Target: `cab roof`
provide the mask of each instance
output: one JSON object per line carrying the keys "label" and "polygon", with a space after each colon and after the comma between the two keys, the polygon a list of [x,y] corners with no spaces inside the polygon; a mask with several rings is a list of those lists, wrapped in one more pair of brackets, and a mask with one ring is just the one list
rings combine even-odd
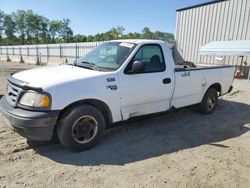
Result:
{"label": "cab roof", "polygon": [[120,40],[113,40],[110,42],[124,42],[137,44],[144,43],[167,43],[164,41],[160,40],[156,40],[142,39],[122,39]]}

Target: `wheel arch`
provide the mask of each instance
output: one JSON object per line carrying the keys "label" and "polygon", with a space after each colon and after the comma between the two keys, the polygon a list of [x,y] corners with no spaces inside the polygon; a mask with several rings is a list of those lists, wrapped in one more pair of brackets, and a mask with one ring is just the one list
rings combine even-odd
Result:
{"label": "wheel arch", "polygon": [[220,83],[216,82],[217,83],[213,83],[212,86],[211,84],[209,88],[208,86],[208,90],[207,88],[206,92],[210,89],[212,88],[216,90],[217,90],[218,94],[219,92],[219,97],[221,94],[222,88]]}
{"label": "wheel arch", "polygon": [[62,109],[59,115],[58,120],[60,120],[60,119],[65,112],[74,106],[82,105],[86,104],[94,107],[98,109],[102,113],[107,124],[113,122],[112,114],[110,109],[106,103],[100,100],[96,99],[83,99],[85,100],[80,100],[72,103],[68,105]]}

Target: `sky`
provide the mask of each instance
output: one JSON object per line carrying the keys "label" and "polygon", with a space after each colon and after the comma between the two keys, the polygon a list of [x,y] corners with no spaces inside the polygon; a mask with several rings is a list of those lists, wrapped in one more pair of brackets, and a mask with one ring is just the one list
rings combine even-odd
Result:
{"label": "sky", "polygon": [[11,13],[17,10],[26,10],[31,9],[36,13],[45,17],[51,20],[61,20],[68,17],[71,21],[70,26],[75,34],[82,34],[87,35],[105,32],[116,26],[123,26],[125,29],[125,33],[132,32],[140,32],[145,26],[149,27],[152,31],[161,31],[175,33],[176,9],[209,1],[207,0],[0,0],[0,9],[6,13]]}

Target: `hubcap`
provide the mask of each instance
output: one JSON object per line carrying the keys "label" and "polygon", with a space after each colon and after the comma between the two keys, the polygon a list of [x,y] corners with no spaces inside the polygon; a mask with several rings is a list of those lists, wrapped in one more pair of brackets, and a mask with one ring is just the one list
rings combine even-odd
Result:
{"label": "hubcap", "polygon": [[216,101],[216,98],[214,94],[211,94],[208,98],[207,102],[207,106],[209,111],[213,109],[215,105]]}
{"label": "hubcap", "polygon": [[87,115],[83,115],[85,116],[82,116],[75,121],[72,127],[72,136],[74,140],[78,143],[82,144],[90,142],[96,135],[97,133],[98,128],[98,124],[95,118],[91,116]]}

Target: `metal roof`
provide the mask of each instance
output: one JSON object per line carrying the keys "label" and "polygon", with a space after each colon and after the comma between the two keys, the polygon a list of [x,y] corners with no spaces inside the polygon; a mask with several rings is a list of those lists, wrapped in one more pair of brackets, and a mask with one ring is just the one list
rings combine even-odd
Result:
{"label": "metal roof", "polygon": [[235,56],[250,56],[250,40],[240,40],[238,41],[217,41],[211,42],[201,47],[200,46],[199,53],[202,55],[216,55]]}
{"label": "metal roof", "polygon": [[230,1],[228,0],[212,0],[214,1],[210,1],[203,3],[195,5],[182,8],[176,10],[178,13],[178,11],[182,11],[186,10],[200,7],[213,4],[218,3],[225,1]]}

